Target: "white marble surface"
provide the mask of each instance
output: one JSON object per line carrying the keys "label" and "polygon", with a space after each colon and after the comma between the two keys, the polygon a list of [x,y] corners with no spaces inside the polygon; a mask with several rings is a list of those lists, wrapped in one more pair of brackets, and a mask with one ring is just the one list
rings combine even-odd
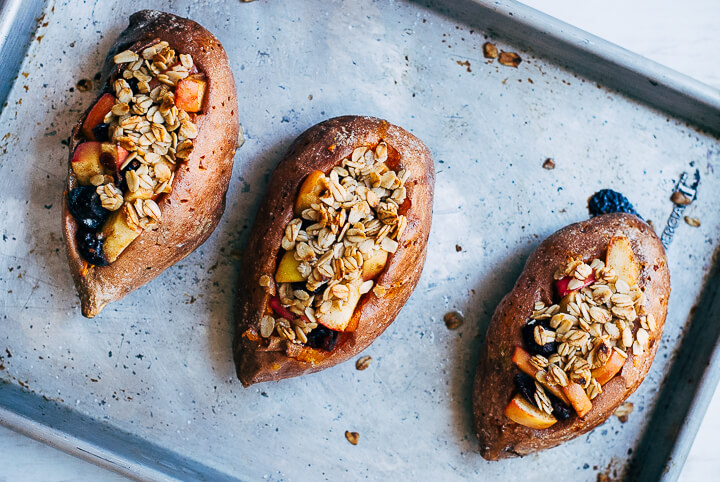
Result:
{"label": "white marble surface", "polygon": [[[717,21],[720,16],[720,0],[686,0],[679,9],[675,0],[606,0],[602,2],[579,2],[575,0],[524,0],[526,4],[559,18],[720,89],[720,69],[717,65],[717,48],[720,43],[720,31],[717,27]],[[74,481],[125,480],[117,475],[8,430],[0,426],[0,481]],[[720,471],[720,460],[716,455],[715,447],[720,438],[720,391],[716,391],[681,476],[682,481],[710,479]]]}

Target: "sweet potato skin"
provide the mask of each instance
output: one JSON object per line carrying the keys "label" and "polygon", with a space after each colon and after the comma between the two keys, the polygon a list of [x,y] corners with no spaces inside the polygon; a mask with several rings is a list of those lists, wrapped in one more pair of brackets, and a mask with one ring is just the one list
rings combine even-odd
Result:
{"label": "sweet potato skin", "polygon": [[[295,140],[273,173],[245,248],[238,285],[234,355],[238,377],[244,385],[287,378],[318,371],[340,363],[356,355],[364,349],[392,323],[416,285],[421,275],[431,223],[434,177],[434,166],[430,152],[424,144],[410,133],[383,120],[371,117],[345,116],[328,120],[312,127]],[[259,337],[259,323],[263,309],[276,291],[274,280],[266,289],[258,284],[259,277],[266,274],[273,280],[285,227],[293,217],[293,206],[300,186],[308,174],[316,169],[327,173],[360,146],[373,146],[383,140],[403,157],[399,163],[411,173],[406,185],[409,208],[405,213],[408,222],[397,252],[389,257],[386,267],[376,280],[376,285],[385,288],[385,294],[380,298],[372,291],[364,296],[353,315],[358,321],[358,328],[354,332],[343,334],[334,350],[330,353],[310,348],[299,350],[297,345],[284,342],[272,352]]]}
{"label": "sweet potato skin", "polygon": [[[476,434],[479,440],[481,456],[489,460],[524,455],[555,446],[589,431],[605,421],[614,411],[640,384],[648,372],[658,347],[667,312],[667,305],[670,293],[670,279],[664,248],[651,227],[635,215],[617,213],[604,215],[565,227],[547,238],[529,258],[512,291],[501,301],[494,314],[482,348],[474,382],[473,407]],[[553,302],[553,274],[569,254],[586,260],[599,257],[603,260],[610,238],[620,230],[628,237],[641,268],[639,285],[647,297],[649,313],[654,315],[659,329],[650,335],[650,347],[641,357],[630,354],[620,373],[603,386],[603,392],[593,400],[593,409],[582,419],[575,415],[544,430],[535,430],[512,422],[502,414],[515,392],[513,377],[519,371],[511,362],[513,347],[522,344],[521,328],[527,320],[535,302],[542,301],[549,305]],[[640,324],[636,323],[634,333]]]}
{"label": "sweet potato skin", "polygon": [[144,10],[132,15],[128,26],[114,43],[105,61],[103,76],[105,83],[116,70],[113,60],[115,54],[127,49],[138,52],[157,41],[165,40],[180,53],[191,54],[200,71],[205,73],[208,83],[204,101],[205,111],[194,120],[200,131],[193,151],[187,162],[178,165],[172,192],[160,198],[158,202],[163,218],[157,229],[144,231],[121,255],[115,262],[107,266],[88,266],[79,253],[76,241],[77,223],[69,212],[67,204],[67,192],[77,185],[70,164],[75,147],[82,141],[80,130],[83,121],[90,109],[83,114],[73,130],[69,145],[68,175],[63,204],[63,233],[66,243],[70,269],[81,300],[83,316],[90,317],[97,315],[107,303],[118,300],[156,277],[163,271],[189,254],[208,238],[218,223],[225,207],[225,198],[231,175],[239,128],[237,99],[234,80],[227,56],[220,42],[209,32],[194,21],[163,12]]}

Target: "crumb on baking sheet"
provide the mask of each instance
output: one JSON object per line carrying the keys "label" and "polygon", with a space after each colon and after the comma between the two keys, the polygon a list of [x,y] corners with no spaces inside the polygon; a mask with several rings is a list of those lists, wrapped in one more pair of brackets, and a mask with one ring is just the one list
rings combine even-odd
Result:
{"label": "crumb on baking sheet", "polygon": [[494,44],[490,42],[487,42],[483,44],[483,53],[484,57],[490,59],[494,59],[498,57],[498,50],[495,44]]}
{"label": "crumb on baking sheet", "polygon": [[466,67],[467,72],[470,73],[472,72],[470,63],[468,60],[462,61],[458,61],[460,60],[456,61],[458,65]]}
{"label": "crumb on baking sheet", "polygon": [[700,227],[701,225],[700,219],[696,217],[684,216],[684,221],[689,225],[693,227]]}
{"label": "crumb on baking sheet", "polygon": [[614,411],[614,415],[617,416],[621,423],[624,423],[628,421],[629,416],[632,412],[634,407],[632,402],[624,402]]}
{"label": "crumb on baking sheet", "polygon": [[359,441],[359,433],[357,432],[345,431],[345,438],[353,445],[357,445]]}
{"label": "crumb on baking sheet", "polygon": [[444,315],[443,319],[447,328],[450,330],[455,330],[462,326],[464,322],[464,317],[460,312],[456,311],[450,311]]}
{"label": "crumb on baking sheet", "polygon": [[517,53],[513,52],[501,52],[499,56],[499,62],[503,65],[517,68],[522,61],[521,57]]}
{"label": "crumb on baking sheet", "polygon": [[551,170],[555,168],[555,163],[553,159],[551,158],[547,158],[544,162],[542,166],[544,169]]}
{"label": "crumb on baking sheet", "polygon": [[360,371],[364,370],[368,368],[372,360],[372,357],[368,356],[363,356],[356,361],[356,369]]}

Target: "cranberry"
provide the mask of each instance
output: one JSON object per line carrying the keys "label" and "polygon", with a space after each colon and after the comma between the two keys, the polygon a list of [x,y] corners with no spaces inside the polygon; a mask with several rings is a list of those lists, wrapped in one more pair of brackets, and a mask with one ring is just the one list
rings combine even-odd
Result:
{"label": "cranberry", "polygon": [[77,238],[78,248],[83,258],[90,263],[97,266],[104,266],[108,264],[108,262],[103,252],[103,241],[99,238],[95,232],[82,228],[80,228],[77,233],[76,240]]}
{"label": "cranberry", "polygon": [[537,354],[548,357],[556,351],[557,346],[556,342],[551,342],[541,346],[535,342],[534,333],[535,326],[541,326],[546,329],[549,329],[549,324],[547,320],[529,320],[522,329],[522,335],[526,349],[532,354]]}
{"label": "cranberry", "polygon": [[102,203],[99,196],[96,192],[95,186],[81,186],[72,190],[68,194],[68,203],[69,209],[73,217],[83,226],[92,230],[96,230],[102,226],[110,214],[110,211],[102,207]]}

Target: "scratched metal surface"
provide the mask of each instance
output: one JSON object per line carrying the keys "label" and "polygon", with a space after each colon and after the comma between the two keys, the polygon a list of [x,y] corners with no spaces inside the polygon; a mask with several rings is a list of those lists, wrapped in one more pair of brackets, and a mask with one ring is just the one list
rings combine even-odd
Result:
{"label": "scratched metal surface", "polygon": [[[499,41],[499,48],[519,52],[524,62],[516,69],[483,60],[481,47],[487,35],[473,26],[476,19],[452,15],[406,1],[211,2],[146,0],[141,3],[51,1],[24,61],[0,118],[0,374],[0,421],[32,435],[115,469],[149,478],[236,477],[246,479],[384,479],[401,473],[408,478],[547,479],[595,480],[597,474],[621,471],[645,428],[664,374],[670,368],[691,309],[703,286],[720,233],[720,215],[714,194],[720,192],[720,142],[674,119],[557,65],[542,54]],[[232,302],[240,252],[270,170],[293,139],[311,125],[329,117],[348,113],[380,116],[407,128],[426,142],[435,156],[438,180],[427,264],[420,284],[396,321],[365,353],[374,357],[369,369],[357,372],[351,362],[315,375],[243,389],[235,378],[231,355]],[[125,27],[127,16],[139,7],[163,9],[191,17],[215,33],[225,45],[234,69],[247,142],[238,152],[225,216],[208,242],[182,262],[90,321],[82,318],[60,237],[60,209],[70,127],[96,94],[71,89],[80,78],[93,78],[112,40]],[[471,423],[470,392],[480,340],[497,302],[511,287],[528,254],[543,238],[564,225],[587,218],[586,198],[599,188],[611,187],[626,193],[641,213],[661,228],[672,208],[668,197],[681,172],[697,167],[703,178],[698,199],[685,213],[703,221],[699,229],[681,225],[669,252],[673,290],[665,334],[649,377],[630,399],[636,407],[625,425],[614,417],[596,430],[556,449],[524,458],[490,463],[478,456]],[[441,318],[448,310],[462,310],[467,320],[458,331],[447,331]],[[361,433],[357,447],[345,442],[345,429]],[[548,156],[556,160],[554,171],[540,167]]]}

